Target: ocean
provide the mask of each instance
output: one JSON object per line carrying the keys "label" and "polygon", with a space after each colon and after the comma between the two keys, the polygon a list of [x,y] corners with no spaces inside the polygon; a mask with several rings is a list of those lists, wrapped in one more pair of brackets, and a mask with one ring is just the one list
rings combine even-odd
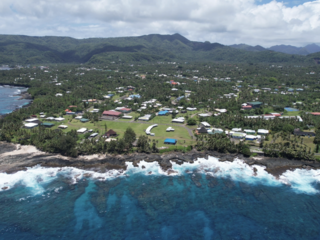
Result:
{"label": "ocean", "polygon": [[0,239],[140,239],[280,239],[320,239],[320,170],[297,170],[285,172],[277,178],[266,172],[262,166],[250,166],[238,159],[232,162],[219,162],[217,158],[209,157],[209,159],[198,159],[195,163],[179,165],[174,162],[170,174],[162,170],[157,163],[140,162],[138,167],[134,167],[131,163],[127,163],[127,170],[123,171],[113,170],[103,173],[67,167],[59,168],[45,168],[37,166],[12,174],[0,173]]}
{"label": "ocean", "polygon": [[2,115],[10,113],[16,109],[28,104],[31,101],[25,99],[19,100],[20,96],[13,96],[19,94],[22,92],[27,90],[27,88],[19,87],[4,86],[0,86],[0,115]]}

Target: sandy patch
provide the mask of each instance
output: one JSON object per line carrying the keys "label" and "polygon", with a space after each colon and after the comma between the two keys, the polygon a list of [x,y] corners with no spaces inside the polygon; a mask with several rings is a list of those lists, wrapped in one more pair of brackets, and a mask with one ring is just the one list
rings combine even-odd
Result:
{"label": "sandy patch", "polygon": [[43,153],[40,151],[34,146],[29,145],[25,146],[17,145],[17,149],[14,151],[4,153],[0,155],[0,157],[12,156],[16,155],[27,154]]}

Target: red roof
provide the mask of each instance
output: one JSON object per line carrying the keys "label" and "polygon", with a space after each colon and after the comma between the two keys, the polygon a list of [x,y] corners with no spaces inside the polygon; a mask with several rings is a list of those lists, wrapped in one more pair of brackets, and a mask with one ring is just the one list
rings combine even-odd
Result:
{"label": "red roof", "polygon": [[69,108],[73,108],[73,107],[77,108],[77,106],[72,105],[70,106],[69,107]]}
{"label": "red roof", "polygon": [[312,112],[311,114],[315,116],[319,116],[320,114],[320,112]]}
{"label": "red roof", "polygon": [[130,111],[132,110],[129,108],[124,108],[126,107],[122,108],[119,110]]}
{"label": "red roof", "polygon": [[242,106],[243,109],[247,109],[246,108],[248,109],[253,107],[250,105],[247,106]]}
{"label": "red roof", "polygon": [[276,114],[271,114],[276,117],[280,117],[282,115],[278,113],[274,113]]}
{"label": "red roof", "polygon": [[121,112],[113,111],[105,111],[104,110],[103,115],[114,116],[118,116],[122,114]]}

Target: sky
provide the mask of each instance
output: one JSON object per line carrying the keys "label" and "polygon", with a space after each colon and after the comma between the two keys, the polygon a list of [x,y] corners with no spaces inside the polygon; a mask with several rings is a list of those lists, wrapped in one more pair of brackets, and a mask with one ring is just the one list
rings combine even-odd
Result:
{"label": "sky", "polygon": [[171,34],[178,33],[193,41],[202,41],[216,42],[226,45],[245,43],[251,45],[259,45],[266,47],[282,44],[298,46],[304,46],[310,43],[319,43],[320,29],[320,0],[313,1],[297,0],[274,1],[266,0],[0,0],[0,34],[8,34],[38,36],[67,36],[77,38],[140,36],[150,34]]}

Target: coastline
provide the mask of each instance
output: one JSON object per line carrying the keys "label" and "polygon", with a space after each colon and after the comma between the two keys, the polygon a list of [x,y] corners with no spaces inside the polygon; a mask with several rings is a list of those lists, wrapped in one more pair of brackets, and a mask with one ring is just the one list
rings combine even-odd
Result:
{"label": "coastline", "polygon": [[[16,107],[16,108],[12,110],[12,112],[0,115],[0,119],[3,118],[9,114],[14,112],[22,108],[24,108],[28,107],[33,103],[33,99],[31,95],[27,91],[23,91],[18,94],[15,94],[12,96],[16,97],[20,97],[16,100],[28,100],[28,103],[20,107]],[[0,84],[0,86],[14,88],[22,88],[20,87],[28,88],[28,86],[22,85],[16,85]]]}
{"label": "coastline", "polygon": [[51,154],[40,151],[33,146],[22,146],[18,144],[13,144],[4,142],[0,142],[0,172],[13,173],[24,170],[28,167],[33,167],[40,164],[43,167],[73,167],[85,170],[92,170],[98,172],[104,172],[115,169],[120,170],[126,170],[127,167],[126,162],[130,162],[137,168],[139,161],[152,162],[157,162],[162,169],[170,174],[170,170],[173,162],[181,165],[185,163],[193,163],[199,158],[204,158],[213,157],[217,158],[222,162],[226,161],[233,162],[236,158],[240,159],[249,166],[256,165],[264,166],[267,172],[278,178],[280,175],[288,170],[301,169],[320,169],[320,163],[316,161],[294,160],[281,158],[257,157],[247,158],[240,154],[227,154],[210,151],[206,151],[200,152],[193,150],[187,153],[174,152],[163,154],[156,154],[136,153],[125,155],[96,155],[81,156],[74,158],[63,156],[59,154]]}

